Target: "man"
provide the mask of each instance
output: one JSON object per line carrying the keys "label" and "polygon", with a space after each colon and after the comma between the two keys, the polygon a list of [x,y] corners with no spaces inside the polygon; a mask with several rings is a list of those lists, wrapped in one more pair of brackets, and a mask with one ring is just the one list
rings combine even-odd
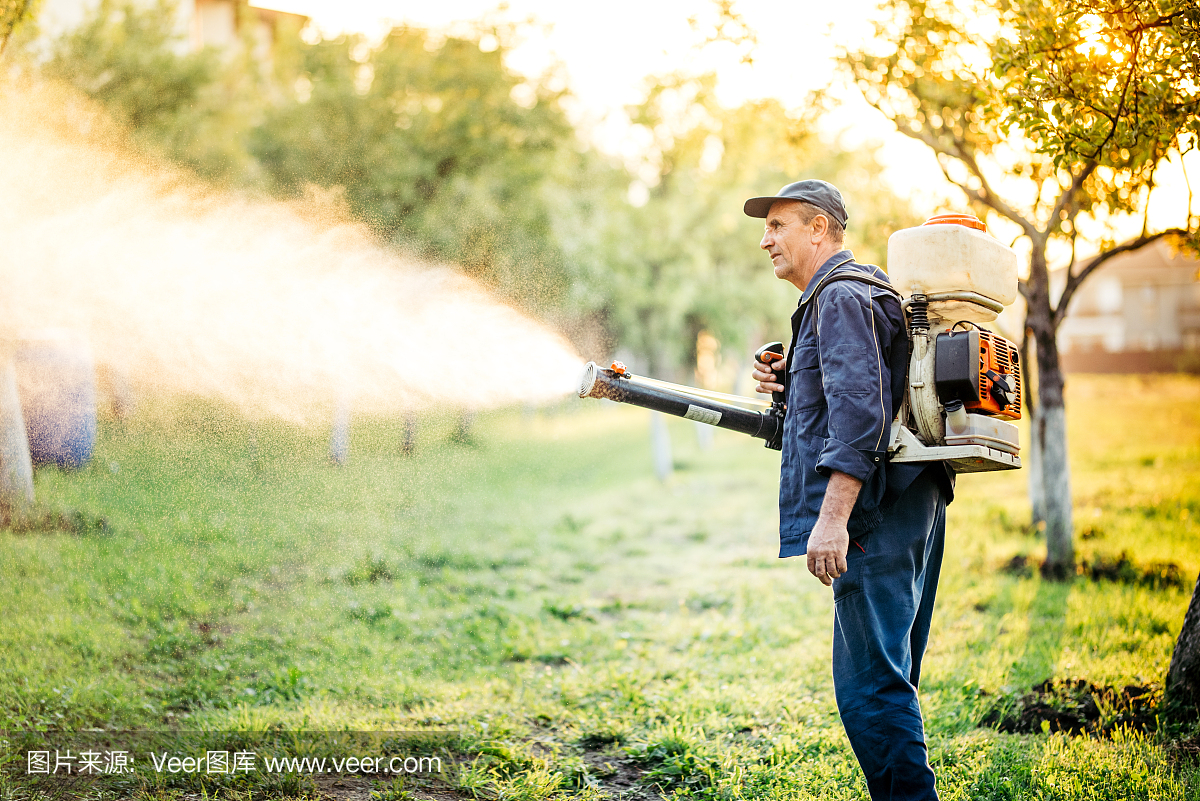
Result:
{"label": "man", "polygon": [[842,245],[847,216],[839,190],[824,181],[806,180],[784,186],[777,195],[746,200],[744,213],[766,220],[760,247],[770,254],[776,276],[793,284],[803,293],[792,319],[792,340],[786,356],[786,381],[782,386],[768,364],[755,362],[758,392],[787,391],[779,493],[781,558],[806,554],[809,572],[833,590],[835,602],[833,669],[835,693],[841,719],[874,799],[937,799],[934,776],[928,762],[917,690],[942,559],[946,506],[953,494],[953,474],[944,465],[888,465],[889,428],[903,396],[908,350],[904,319],[899,300],[879,267],[859,265]]}

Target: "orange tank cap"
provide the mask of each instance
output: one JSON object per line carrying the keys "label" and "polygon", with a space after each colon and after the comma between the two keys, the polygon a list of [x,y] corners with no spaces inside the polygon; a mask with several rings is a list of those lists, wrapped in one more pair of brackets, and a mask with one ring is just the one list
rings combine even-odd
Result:
{"label": "orange tank cap", "polygon": [[924,225],[947,224],[951,224],[962,225],[966,227],[981,231],[986,232],[986,226],[983,221],[971,214],[951,213],[947,214],[942,214],[933,216],[927,219]]}

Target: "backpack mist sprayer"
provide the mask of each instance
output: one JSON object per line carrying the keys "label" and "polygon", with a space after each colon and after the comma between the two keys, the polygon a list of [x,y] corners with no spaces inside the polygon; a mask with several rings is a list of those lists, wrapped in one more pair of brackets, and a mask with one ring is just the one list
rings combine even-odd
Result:
{"label": "backpack mist sprayer", "polygon": [[[982,472],[1020,468],[1018,430],[1011,421],[1020,418],[1022,374],[1018,349],[1012,342],[983,327],[1017,298],[1017,253],[988,234],[982,221],[970,215],[939,215],[919,227],[899,230],[888,239],[889,284],[862,273],[840,273],[832,280],[856,280],[875,285],[899,296],[907,323],[910,355],[904,396],[891,427],[889,460],[896,463],[947,462],[957,472]],[[605,398],[736,431],[765,440],[767,448],[781,449],[785,408],[785,393],[775,392],[768,408],[765,401],[720,393],[634,376],[618,361],[606,369],[588,361],[580,386],[579,397]],[[756,360],[769,365],[784,358],[783,342],[766,344],[755,353]],[[785,384],[786,375],[777,369],[777,383]]]}

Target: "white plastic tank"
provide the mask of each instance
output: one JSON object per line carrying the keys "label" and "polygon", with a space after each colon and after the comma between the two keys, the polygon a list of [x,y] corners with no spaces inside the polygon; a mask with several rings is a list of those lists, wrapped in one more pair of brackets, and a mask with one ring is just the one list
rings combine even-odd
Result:
{"label": "white plastic tank", "polygon": [[[1006,307],[1016,299],[1018,257],[1014,251],[987,233],[985,224],[974,216],[965,214],[946,214],[932,217],[921,226],[897,231],[889,237],[887,271],[894,287],[906,297],[917,293],[931,295],[954,292],[972,292]],[[982,323],[994,321],[998,312],[983,305],[960,299],[931,300],[929,311],[949,324],[960,320]]]}

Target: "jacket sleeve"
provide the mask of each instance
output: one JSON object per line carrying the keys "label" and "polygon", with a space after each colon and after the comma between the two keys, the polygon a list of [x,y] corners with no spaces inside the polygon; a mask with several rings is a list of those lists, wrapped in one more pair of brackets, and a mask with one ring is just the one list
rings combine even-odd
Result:
{"label": "jacket sleeve", "polygon": [[833,471],[845,473],[867,483],[884,465],[893,414],[887,349],[894,333],[894,327],[878,307],[871,288],[859,282],[841,281],[826,288],[817,299],[816,326],[823,388],[829,416],[828,435],[818,459],[816,469],[827,476]]}

